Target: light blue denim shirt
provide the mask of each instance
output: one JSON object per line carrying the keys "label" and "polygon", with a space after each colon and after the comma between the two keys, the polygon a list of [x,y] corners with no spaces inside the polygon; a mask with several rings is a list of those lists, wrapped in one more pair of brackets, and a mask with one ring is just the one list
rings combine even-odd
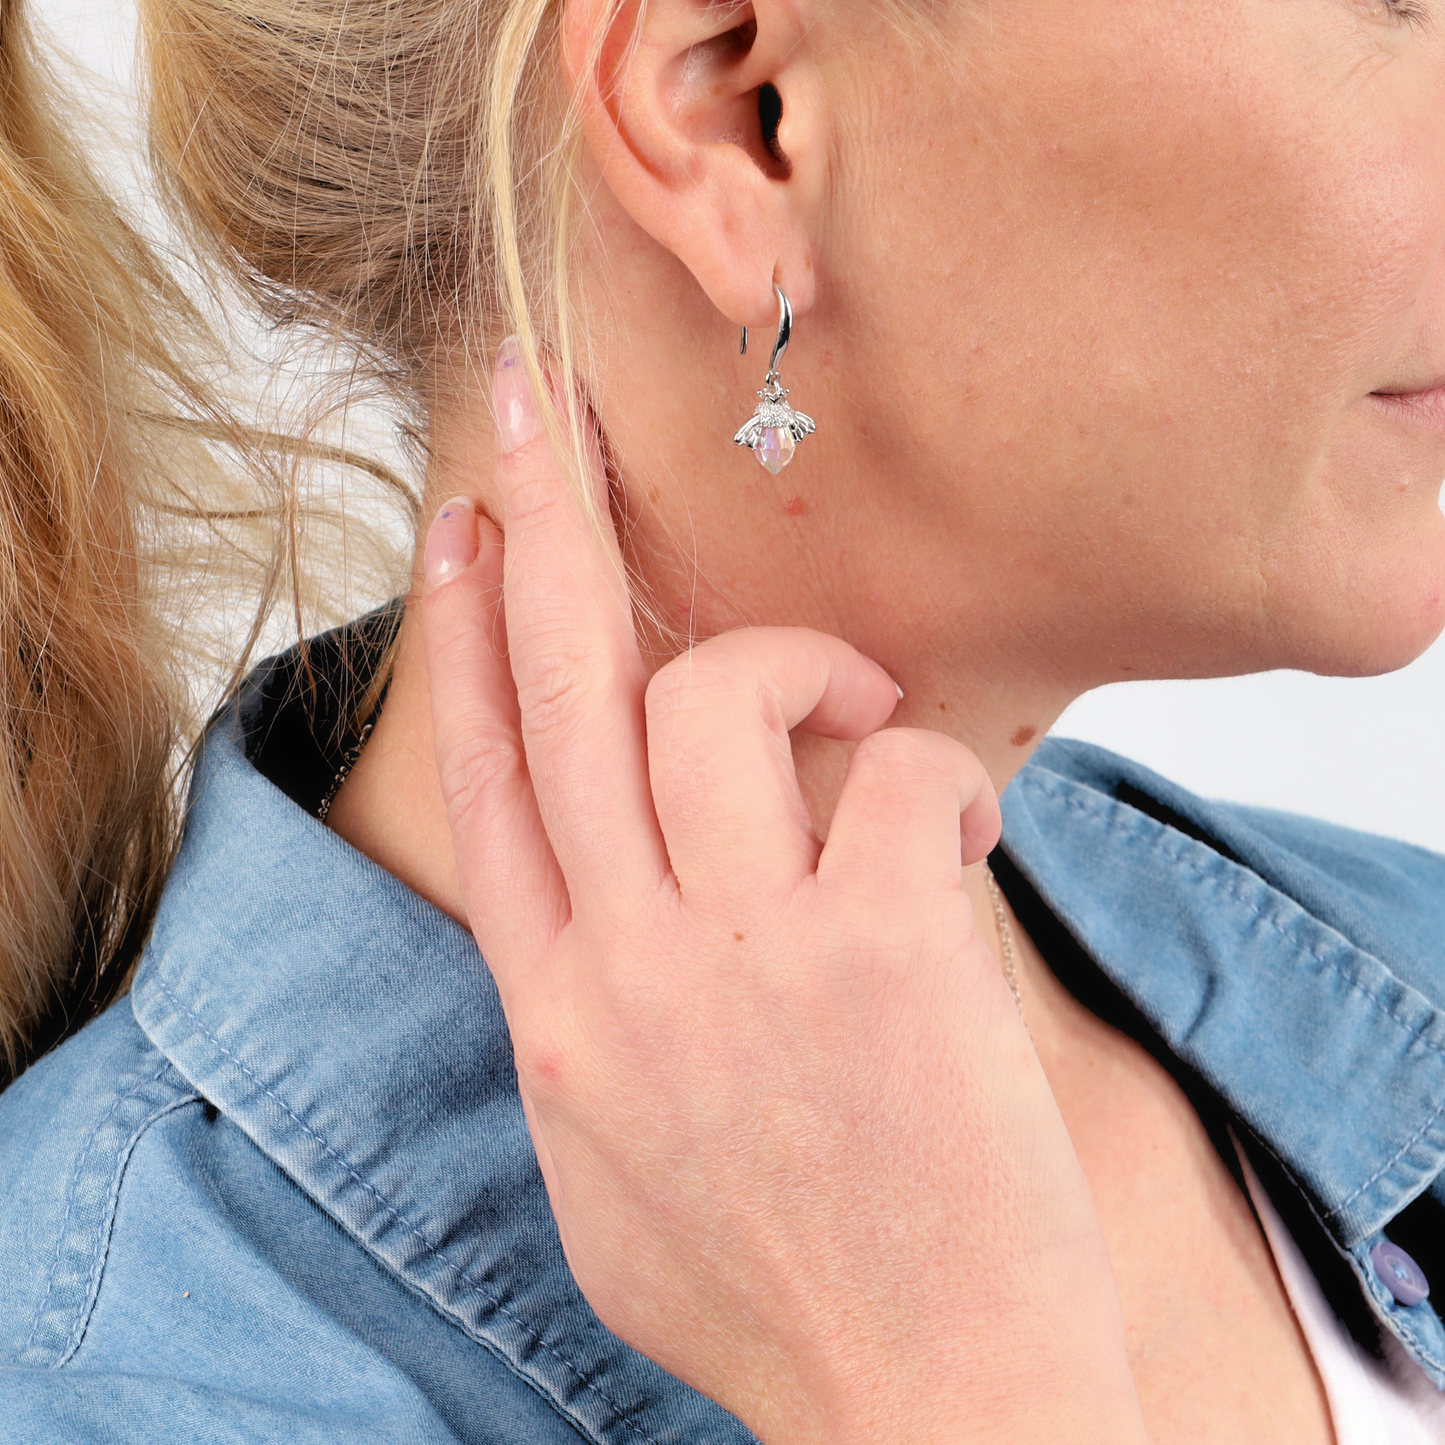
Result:
{"label": "light blue denim shirt", "polygon": [[[0,1099],[0,1440],[7,1442],[509,1442],[748,1442],[752,1437],[734,1418],[616,1340],[595,1318],[567,1271],[518,1102],[506,1028],[490,976],[468,934],[333,834],[254,765],[271,724],[243,710],[222,716],[204,747],[183,847],[131,994],[23,1075]],[[1445,1335],[1431,1303],[1397,1306],[1368,1257],[1387,1230],[1429,1269],[1445,1265],[1445,860],[1418,849],[1285,815],[1206,802],[1123,760],[1084,744],[1048,741],[1007,792],[1000,877],[1064,980],[1165,1059],[1214,1123],[1230,1125],[1294,1207],[1292,1222],[1355,1329],[1391,1329],[1438,1385],[1445,1383]]]}

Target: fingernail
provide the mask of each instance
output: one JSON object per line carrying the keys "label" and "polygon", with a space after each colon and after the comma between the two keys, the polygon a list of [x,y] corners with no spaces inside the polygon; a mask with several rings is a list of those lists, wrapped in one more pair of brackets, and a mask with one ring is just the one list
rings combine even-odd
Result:
{"label": "fingernail", "polygon": [[471,501],[463,496],[456,496],[443,505],[430,527],[424,551],[425,590],[430,593],[458,576],[475,560],[479,548],[475,511]]}
{"label": "fingernail", "polygon": [[901,686],[895,681],[895,688],[897,692],[897,696],[900,701],[904,699],[905,695],[904,691]]}
{"label": "fingernail", "polygon": [[508,453],[522,446],[536,436],[541,427],[541,418],[527,375],[520,345],[517,336],[508,336],[499,347],[494,378],[493,399],[501,450]]}

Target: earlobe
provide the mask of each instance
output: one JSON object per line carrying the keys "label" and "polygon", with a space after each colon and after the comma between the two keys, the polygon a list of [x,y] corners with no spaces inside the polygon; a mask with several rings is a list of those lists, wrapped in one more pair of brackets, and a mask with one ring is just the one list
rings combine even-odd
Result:
{"label": "earlobe", "polygon": [[818,132],[822,115],[799,7],[784,0],[746,0],[732,5],[695,0],[649,0],[641,10],[633,0],[571,0],[563,16],[562,61],[582,128],[605,183],[639,226],[684,262],[718,310],[739,325],[768,326],[776,321],[775,281],[787,291],[799,313],[811,307],[814,291],[812,249],[826,148]]}

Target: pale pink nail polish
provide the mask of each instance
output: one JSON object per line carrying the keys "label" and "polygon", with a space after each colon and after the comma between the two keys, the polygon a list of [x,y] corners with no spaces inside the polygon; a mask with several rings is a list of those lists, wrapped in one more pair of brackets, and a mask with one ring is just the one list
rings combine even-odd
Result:
{"label": "pale pink nail polish", "polygon": [[458,576],[475,560],[479,548],[475,510],[469,498],[456,496],[443,505],[430,527],[424,551],[424,574],[426,591],[431,592]]}
{"label": "pale pink nail polish", "polygon": [[499,347],[494,378],[493,397],[500,449],[504,452],[515,450],[530,441],[541,430],[541,418],[527,375],[520,345],[516,336],[508,336]]}

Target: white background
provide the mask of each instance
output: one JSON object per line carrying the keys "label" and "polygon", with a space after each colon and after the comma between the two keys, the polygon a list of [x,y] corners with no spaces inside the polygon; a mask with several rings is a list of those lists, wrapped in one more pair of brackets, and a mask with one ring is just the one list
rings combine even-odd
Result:
{"label": "white background", "polygon": [[[1409,668],[1387,677],[1361,680],[1322,679],[1292,672],[1218,681],[1120,684],[1089,695],[1070,708],[1054,731],[1122,751],[1202,794],[1314,814],[1352,826],[1402,837],[1445,852],[1445,767],[1440,748],[1441,723],[1445,718],[1445,643],[1440,643]],[[130,147],[134,122],[129,100],[133,49],[133,6],[125,0],[32,0],[33,12],[66,51],[86,67],[87,77],[73,82],[100,107],[107,146]]]}

